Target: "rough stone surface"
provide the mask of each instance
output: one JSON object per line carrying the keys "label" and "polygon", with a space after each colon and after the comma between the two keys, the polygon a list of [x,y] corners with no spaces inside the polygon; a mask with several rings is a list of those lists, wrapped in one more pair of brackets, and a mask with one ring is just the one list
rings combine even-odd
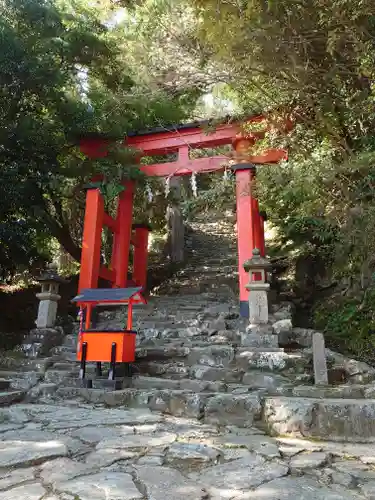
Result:
{"label": "rough stone surface", "polygon": [[304,477],[302,478],[285,478],[287,477],[273,480],[255,490],[247,495],[239,496],[237,500],[266,500],[287,500],[291,499],[308,500],[355,500],[361,498],[357,495],[344,489],[337,489],[331,490],[321,484],[316,480]]}
{"label": "rough stone surface", "polygon": [[203,444],[189,443],[174,443],[168,450],[166,454],[166,463],[175,466],[190,468],[196,468],[213,462],[217,462],[221,456],[220,450]]}
{"label": "rough stone surface", "polygon": [[256,454],[250,454],[248,457],[230,462],[226,464],[218,465],[204,471],[200,474],[199,479],[213,497],[233,498],[244,490],[256,487],[273,479],[284,476],[288,473],[288,467],[280,463],[269,464],[265,459]]}
{"label": "rough stone surface", "polygon": [[326,360],[325,347],[325,343],[323,334],[319,332],[314,332],[312,340],[313,357],[314,373],[314,380],[316,385],[326,385],[328,382],[327,364]]}
{"label": "rough stone surface", "polygon": [[28,484],[26,485],[20,486],[4,492],[0,492],[0,500],[40,500],[44,499],[44,495],[46,494],[46,490],[39,484]]}
{"label": "rough stone surface", "polygon": [[140,483],[140,488],[149,499],[156,500],[203,500],[207,498],[205,490],[194,481],[187,480],[177,471],[167,467],[136,466],[136,473],[137,479]]}
{"label": "rough stone surface", "polygon": [[291,319],[283,319],[276,321],[273,325],[272,324],[274,333],[278,335],[283,335],[288,334],[293,331],[292,330],[293,328]]}
{"label": "rough stone surface", "polygon": [[328,399],[322,400],[310,398],[280,398],[266,398],[264,409],[264,417],[271,429],[280,434],[299,433],[305,436],[362,442],[375,441],[375,400],[335,399]]}
{"label": "rough stone surface", "polygon": [[232,395],[224,394],[210,398],[207,402],[205,409],[205,421],[209,423],[220,424],[225,424],[229,421],[233,424],[250,428],[255,420],[260,418],[260,414],[261,408],[259,399],[257,395]]}
{"label": "rough stone surface", "polygon": [[63,482],[56,485],[56,490],[74,495],[81,500],[135,500],[142,499],[143,495],[139,491],[134,484],[131,474],[111,472],[102,472],[88,477],[77,478],[70,481]]}
{"label": "rough stone surface", "polygon": [[305,454],[300,454],[296,456],[291,459],[290,464],[291,469],[300,469],[317,468],[322,466],[326,464],[329,458],[327,453],[321,452],[315,452],[311,453]]}
{"label": "rough stone surface", "polygon": [[0,467],[6,467],[23,466],[37,464],[46,460],[61,456],[66,456],[68,453],[68,449],[65,444],[58,440],[54,441],[41,442],[29,441],[8,441],[0,443]]}

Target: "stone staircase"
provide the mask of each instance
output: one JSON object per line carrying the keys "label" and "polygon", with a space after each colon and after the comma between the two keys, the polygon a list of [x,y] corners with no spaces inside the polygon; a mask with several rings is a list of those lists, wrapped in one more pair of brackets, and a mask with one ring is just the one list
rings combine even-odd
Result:
{"label": "stone staircase", "polygon": [[[246,323],[238,315],[236,263],[233,221],[211,221],[207,223],[200,221],[193,223],[194,236],[187,267],[153,293],[146,307],[135,307],[135,324],[139,331],[137,342],[136,374],[131,378],[126,379],[121,390],[113,391],[103,389],[95,379],[95,366],[89,364],[87,370],[94,378],[92,390],[79,387],[78,375],[79,365],[76,361],[77,334],[66,335],[63,345],[53,350],[49,359],[27,361],[23,367],[28,377],[34,376],[33,384],[29,384],[26,401],[47,404],[83,400],[92,404],[114,407],[143,408],[173,416],[195,418],[206,424],[233,425],[244,427],[256,426],[269,434],[282,435],[300,435],[304,437],[365,442],[375,441],[375,368],[326,350],[330,373],[340,372],[344,383],[322,387],[314,386],[311,343],[312,331],[291,327],[292,306],[287,303],[274,304],[271,309],[270,321],[272,328],[268,333],[257,335],[246,333]],[[99,324],[104,328],[123,327],[125,314],[117,310],[101,313]],[[288,349],[279,348],[279,338],[284,346],[289,343],[300,348]]]}
{"label": "stone staircase", "polygon": [[[245,427],[256,426],[272,434],[283,435],[301,435],[305,437],[367,442],[375,440],[375,370],[365,364],[349,360],[327,350],[328,362],[331,370],[346,370],[347,384],[318,387],[313,385],[311,348],[300,349],[288,352],[278,347],[277,335],[269,335],[259,344],[241,346],[244,329],[238,316],[236,302],[216,300],[214,293],[205,293],[198,295],[154,296],[146,307],[137,309],[136,320],[141,332],[138,339],[136,368],[139,372],[126,382],[122,390],[108,391],[93,383],[93,389],[84,389],[78,386],[78,364],[74,363],[76,340],[75,335],[67,336],[64,345],[58,349],[53,366],[46,371],[44,379],[28,396],[32,401],[45,402],[53,400],[81,398],[91,403],[134,408],[142,407],[179,417],[193,417],[207,424],[232,425]],[[290,306],[280,305],[273,307],[271,319],[285,317],[273,323],[276,331],[290,313]],[[106,314],[102,321],[104,327],[119,325],[119,315]],[[93,375],[95,367],[89,366],[89,370]]]}

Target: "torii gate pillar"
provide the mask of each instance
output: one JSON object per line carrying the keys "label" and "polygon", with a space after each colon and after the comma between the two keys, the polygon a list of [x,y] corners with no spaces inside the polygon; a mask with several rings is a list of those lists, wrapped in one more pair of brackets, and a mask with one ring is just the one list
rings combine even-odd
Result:
{"label": "torii gate pillar", "polygon": [[236,154],[237,161],[231,168],[235,172],[236,178],[237,227],[238,251],[238,264],[239,284],[240,306],[240,316],[249,318],[249,291],[246,287],[248,280],[248,275],[244,268],[244,263],[252,256],[254,248],[258,248],[264,257],[265,248],[263,222],[260,215],[258,202],[253,189],[255,181],[256,169],[255,165],[249,161],[248,150],[255,143],[255,138],[249,137],[237,137],[233,144]]}

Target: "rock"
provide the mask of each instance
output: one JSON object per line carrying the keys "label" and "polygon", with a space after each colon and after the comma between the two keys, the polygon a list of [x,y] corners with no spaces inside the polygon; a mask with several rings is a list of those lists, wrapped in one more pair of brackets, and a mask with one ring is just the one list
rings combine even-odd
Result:
{"label": "rock", "polygon": [[66,406],[32,404],[34,405],[18,405],[16,410],[30,416],[37,422],[41,422],[47,425],[47,430],[51,430],[81,428],[86,426],[115,425],[122,425],[120,424],[134,425],[144,423],[154,423],[162,420],[162,416],[154,414],[146,409],[109,409],[103,408],[99,409],[87,408],[77,408]]}
{"label": "rock", "polygon": [[243,385],[248,385],[251,389],[255,389],[264,388],[270,390],[274,390],[278,387],[290,383],[290,380],[283,376],[271,373],[264,373],[256,371],[252,371],[244,374],[242,381]]}
{"label": "rock", "polygon": [[248,457],[230,462],[225,464],[217,465],[203,470],[198,479],[199,483],[205,487],[213,498],[234,498],[244,490],[257,487],[263,483],[288,474],[288,467],[278,462],[268,462],[263,458],[256,454],[250,454]]}
{"label": "rock", "polygon": [[251,427],[254,421],[260,418],[261,407],[259,399],[256,395],[239,395],[223,394],[212,397],[207,401],[205,409],[205,419],[206,423],[227,425],[229,423],[245,427]]}
{"label": "rock", "polygon": [[329,356],[333,361],[333,368],[343,368],[346,373],[351,377],[358,375],[362,375],[366,374],[374,379],[375,377],[375,369],[366,363],[362,362],[352,359],[350,359],[341,354],[332,351],[326,348],[327,359]]}
{"label": "rock", "polygon": [[227,323],[225,319],[225,315],[220,314],[218,318],[214,320],[209,322],[208,327],[210,330],[217,331],[222,331],[227,329]]}
{"label": "rock", "polygon": [[226,316],[230,315],[231,311],[230,307],[228,304],[224,303],[220,303],[218,304],[212,305],[204,309],[203,313],[205,317],[211,317],[215,318],[219,315],[222,314]]}
{"label": "rock", "polygon": [[10,405],[13,403],[20,402],[24,398],[25,394],[23,391],[4,391],[0,392],[0,406],[5,406]]}
{"label": "rock", "polygon": [[136,348],[136,359],[165,360],[173,358],[185,357],[189,355],[190,351],[188,347],[181,346],[177,346],[165,344],[164,346],[157,346]]}
{"label": "rock", "polygon": [[97,427],[85,427],[81,429],[77,429],[70,433],[71,437],[77,438],[86,443],[90,445],[95,445],[104,439],[125,439],[130,434],[134,434],[134,426],[107,427],[103,426]]}
{"label": "rock", "polygon": [[162,455],[151,455],[147,454],[143,456],[137,461],[138,466],[139,465],[156,466],[162,466],[164,463],[164,456]]}
{"label": "rock", "polygon": [[97,444],[96,450],[108,449],[115,449],[136,450],[169,445],[175,441],[177,437],[177,435],[173,433],[161,433],[159,434],[153,434],[149,435],[145,434],[136,435],[138,434],[129,435],[124,439],[104,439]]}
{"label": "rock", "polygon": [[273,331],[275,334],[283,336],[284,335],[289,334],[291,333],[293,328],[291,319],[283,319],[278,321],[277,321],[272,325]]}
{"label": "rock", "polygon": [[[37,429],[31,429],[26,427],[26,428],[21,430],[15,431],[11,431],[4,433],[0,435],[0,441],[14,441],[35,442],[33,443],[42,442],[57,442],[56,434],[50,432],[44,431]],[[72,454],[76,454],[87,451],[87,447],[81,443],[80,439],[74,439],[68,436],[60,435],[58,437],[58,441],[67,447],[69,452]]]}
{"label": "rock", "polygon": [[293,373],[303,370],[307,363],[306,359],[297,354],[287,354],[281,351],[269,351],[271,352],[253,351],[250,350],[239,353],[237,356],[238,361],[245,369],[250,370],[254,369],[259,370],[280,371],[293,370]]}
{"label": "rock", "polygon": [[283,458],[284,457],[292,457],[306,450],[302,447],[296,447],[284,445],[280,445],[282,446],[279,446],[279,450]]}
{"label": "rock", "polygon": [[343,461],[338,461],[332,464],[332,468],[342,474],[350,475],[355,478],[358,482],[362,483],[367,482],[373,482],[375,485],[375,470],[370,468],[364,464],[354,460],[341,460]]}
{"label": "rock", "polygon": [[262,347],[267,348],[271,347],[272,348],[278,348],[279,342],[278,336],[272,334],[265,334],[261,335],[256,333],[245,333],[241,332],[241,345],[247,347],[251,347],[260,348]]}
{"label": "rock", "polygon": [[296,433],[306,436],[348,441],[369,442],[375,441],[375,400],[337,399],[290,398],[284,397],[278,398],[265,398],[264,405],[264,419],[272,431],[279,434]]}
{"label": "rock", "polygon": [[39,383],[39,384],[32,388],[31,389],[28,393],[27,398],[28,401],[32,400],[36,400],[41,397],[48,397],[53,396],[56,392],[57,388],[57,384],[51,383]]}
{"label": "rock", "polygon": [[6,432],[13,430],[22,429],[23,426],[24,425],[15,423],[16,424],[10,423],[3,423],[5,424],[0,424],[0,434]]}
{"label": "rock", "polygon": [[371,399],[375,399],[375,384],[366,387],[364,391],[364,397],[367,398]]}
{"label": "rock", "polygon": [[31,372],[26,372],[21,374],[12,380],[11,387],[16,390],[27,391],[36,385],[42,379],[42,374],[38,372],[34,371],[29,371]]}
{"label": "rock", "polygon": [[220,381],[230,383],[234,383],[240,381],[242,375],[242,371],[238,369],[230,369],[213,367],[205,365],[195,365],[190,368],[189,372],[190,376],[199,380],[216,381]]}
{"label": "rock", "polygon": [[139,389],[169,389],[179,389],[179,380],[169,379],[165,379],[154,377],[149,377],[137,376],[132,379],[132,386]]}
{"label": "rock", "polygon": [[294,327],[291,334],[290,339],[291,342],[294,342],[304,348],[311,348],[312,346],[312,339],[315,332],[314,330],[310,329]]}
{"label": "rock", "polygon": [[326,447],[325,448],[326,443],[321,443],[298,438],[290,437],[276,437],[275,439],[279,446],[286,446],[290,448],[296,449],[298,453],[302,451],[314,452],[318,452],[323,451]]}
{"label": "rock", "polygon": [[34,468],[24,468],[26,469],[13,470],[2,472],[2,476],[0,479],[0,490],[5,490],[27,481],[30,482],[34,480],[35,470]]}
{"label": "rock", "polygon": [[315,468],[321,467],[326,464],[329,459],[329,454],[322,452],[313,452],[308,454],[304,453],[293,457],[290,462],[290,467],[292,471],[304,469]]}
{"label": "rock", "polygon": [[293,310],[292,312],[292,307],[287,305],[282,307],[277,311],[273,312],[273,317],[274,317],[276,321],[288,320],[292,320]]}
{"label": "rock", "polygon": [[184,391],[175,391],[170,394],[168,405],[168,412],[172,415],[179,417],[184,416],[184,417],[201,418],[203,414],[206,399],[208,395],[191,393]]}
{"label": "rock", "polygon": [[[273,330],[272,325],[268,324],[248,324],[246,327],[246,334],[249,336],[253,335],[256,336],[266,336],[273,335]],[[277,336],[273,336],[276,338],[277,340]]]}
{"label": "rock", "polygon": [[364,393],[363,386],[352,384],[354,385],[343,385],[332,387],[303,386],[297,386],[293,388],[292,393],[295,396],[301,397],[330,398],[348,398],[359,399],[363,397]]}
{"label": "rock", "polygon": [[375,481],[372,481],[370,482],[360,486],[361,493],[363,494],[365,498],[371,500],[375,500]]}
{"label": "rock", "polygon": [[283,477],[271,481],[248,494],[238,497],[238,500],[288,500],[292,499],[309,500],[359,500],[357,495],[344,489],[331,490],[321,484],[315,479],[304,477]]}
{"label": "rock", "polygon": [[182,476],[180,472],[170,468],[164,467],[135,466],[137,480],[140,484],[141,491],[149,498],[153,500],[205,500],[207,497],[206,492],[198,485],[196,481],[191,481]]}
{"label": "rock", "polygon": [[347,488],[351,488],[355,486],[356,484],[354,478],[349,474],[344,473],[336,471],[332,469],[329,469],[329,476],[332,482],[336,484],[338,484]]}
{"label": "rock", "polygon": [[55,489],[59,492],[63,492],[71,494],[81,500],[137,500],[144,497],[135,486],[130,474],[118,472],[110,472],[106,471],[92,475],[79,478],[57,484]]}
{"label": "rock", "polygon": [[166,463],[176,468],[180,467],[192,469],[195,469],[213,462],[216,463],[221,456],[220,450],[203,444],[176,442],[169,447],[166,456]]}
{"label": "rock", "polygon": [[276,441],[268,436],[254,435],[245,435],[227,434],[214,440],[214,444],[221,446],[232,448],[245,448],[250,451],[269,458],[280,458],[280,453]]}
{"label": "rock", "polygon": [[139,454],[128,450],[116,448],[107,448],[105,449],[101,449],[94,451],[86,456],[85,463],[88,468],[101,468],[109,466],[119,461],[130,460],[134,461],[138,458]]}
{"label": "rock", "polygon": [[86,475],[95,471],[95,469],[100,467],[100,463],[93,466],[88,466],[83,463],[74,461],[68,458],[60,458],[58,459],[46,462],[40,467],[39,474],[44,484],[49,484],[53,485],[57,483],[67,481],[79,476]]}
{"label": "rock", "polygon": [[4,492],[0,492],[0,500],[41,500],[45,498],[46,490],[39,484],[28,484],[26,485],[20,486]]}
{"label": "rock", "polygon": [[211,345],[207,347],[195,347],[191,349],[187,361],[189,365],[205,365],[213,367],[226,367],[233,361],[234,357],[234,348],[230,346]]}
{"label": "rock", "polygon": [[0,443],[0,467],[5,467],[36,465],[50,459],[65,456],[68,454],[67,446],[58,440],[53,441],[38,442],[28,441],[6,441]]}

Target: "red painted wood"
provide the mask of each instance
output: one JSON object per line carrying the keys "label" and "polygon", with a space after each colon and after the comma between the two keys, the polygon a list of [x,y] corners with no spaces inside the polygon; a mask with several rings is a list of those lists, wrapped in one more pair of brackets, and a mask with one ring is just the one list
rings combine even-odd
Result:
{"label": "red painted wood", "polygon": [[100,262],[101,236],[103,224],[104,204],[102,196],[98,189],[89,189],[86,195],[86,205],[84,223],[81,262],[81,266],[79,284],[79,291],[86,288],[96,288],[98,284]]}
{"label": "red painted wood", "polygon": [[115,272],[112,270],[107,268],[107,267],[101,266],[99,272],[99,276],[104,279],[111,283],[114,283],[115,281]]}
{"label": "red painted wood", "polygon": [[103,224],[108,227],[114,232],[118,231],[117,230],[117,224],[115,219],[105,212],[104,211],[103,220]]}
{"label": "red painted wood", "polygon": [[149,228],[138,227],[134,229],[135,233],[135,242],[133,264],[133,280],[138,286],[142,286],[145,290],[147,283],[147,274],[148,252],[148,246]]}
{"label": "red painted wood", "polygon": [[237,211],[237,227],[238,249],[238,267],[239,277],[240,301],[248,301],[248,292],[245,287],[249,280],[248,275],[243,267],[244,262],[252,256],[252,252],[254,248],[254,233],[253,229],[254,213],[254,207],[250,193],[250,187],[252,178],[252,174],[250,170],[236,170],[236,189]]}
{"label": "red painted wood", "polygon": [[229,158],[225,156],[214,156],[207,158],[202,158],[193,160],[189,160],[182,162],[178,161],[174,162],[168,162],[159,164],[143,165],[140,168],[142,172],[149,176],[173,176],[188,175],[194,172],[212,172],[218,170],[223,170],[225,166],[229,162]]}
{"label": "red painted wood", "polygon": [[[214,157],[202,158],[193,160],[189,160],[185,162],[168,162],[159,164],[141,165],[141,171],[149,176],[160,176],[164,177],[168,176],[172,176],[188,175],[194,172],[199,173],[223,170],[229,162],[229,158],[226,156],[212,156]],[[283,150],[274,150],[274,149],[261,155],[248,157],[248,161],[255,164],[276,163],[287,158],[287,152]]]}
{"label": "red painted wood", "polygon": [[179,130],[174,129],[166,130],[166,132],[130,137],[126,139],[126,144],[140,150],[146,155],[153,155],[171,152],[177,152],[182,147],[187,145],[194,148],[212,147],[230,144],[234,136],[240,132],[240,125],[237,123],[220,125],[211,133],[207,133],[200,127],[195,127]]}
{"label": "red painted wood", "polygon": [[132,226],[132,216],[134,192],[134,182],[128,181],[125,185],[125,190],[120,193],[118,205],[117,223],[118,231],[115,239],[116,243],[116,251],[115,278],[115,285],[121,288],[126,287],[128,269],[130,245]]}

